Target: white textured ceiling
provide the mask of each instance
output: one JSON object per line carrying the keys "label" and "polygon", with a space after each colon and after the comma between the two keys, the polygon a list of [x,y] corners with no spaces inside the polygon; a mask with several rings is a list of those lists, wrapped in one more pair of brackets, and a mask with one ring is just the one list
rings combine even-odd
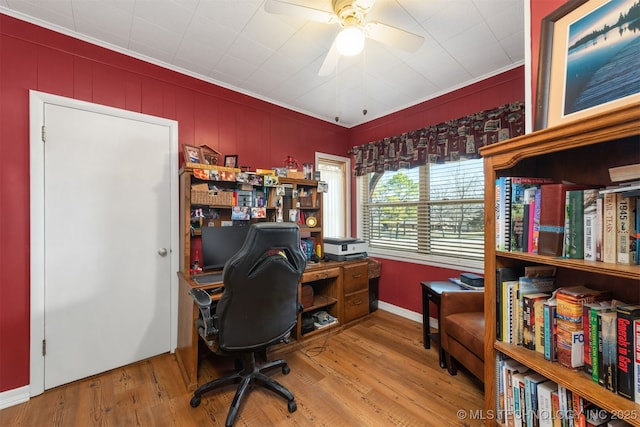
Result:
{"label": "white textured ceiling", "polygon": [[[322,78],[317,74],[340,27],[336,24],[327,25],[294,17],[270,14],[264,11],[264,0],[0,0],[0,12],[80,38],[300,112],[332,122],[338,117],[341,125],[351,127],[411,106],[522,64],[524,60],[524,0],[377,0],[368,18],[416,33],[424,37],[425,41],[417,52],[411,54],[368,39],[364,52],[354,58],[341,57],[335,72]],[[290,2],[331,11],[331,0],[286,0]]]}

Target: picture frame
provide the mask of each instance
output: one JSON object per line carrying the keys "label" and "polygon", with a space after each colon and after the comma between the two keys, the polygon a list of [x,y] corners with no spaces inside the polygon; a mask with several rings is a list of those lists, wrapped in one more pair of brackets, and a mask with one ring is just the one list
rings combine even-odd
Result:
{"label": "picture frame", "polygon": [[199,164],[204,162],[204,155],[201,147],[194,146],[185,144],[183,147],[184,163],[195,163]]}
{"label": "picture frame", "polygon": [[[640,81],[637,77],[637,66],[625,56],[625,49],[633,49],[633,42],[640,37],[640,32],[630,30],[626,21],[620,19],[621,15],[626,16],[633,5],[634,0],[570,0],[542,20],[541,28],[534,129],[538,130],[587,117],[639,101],[640,97]],[[611,78],[615,71],[616,78]]]}
{"label": "picture frame", "polygon": [[203,154],[203,158],[202,162],[209,165],[218,165],[220,154],[218,151],[212,148],[205,144],[199,146],[201,147]]}
{"label": "picture frame", "polygon": [[225,155],[224,158],[224,166],[226,167],[237,168],[238,162],[238,155]]}

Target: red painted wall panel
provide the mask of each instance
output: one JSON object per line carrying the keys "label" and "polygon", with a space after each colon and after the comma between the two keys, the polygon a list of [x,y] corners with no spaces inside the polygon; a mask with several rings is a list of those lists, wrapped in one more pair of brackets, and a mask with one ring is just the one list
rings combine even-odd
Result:
{"label": "red painted wall panel", "polygon": [[[335,155],[345,155],[349,131],[332,123],[322,121],[114,52],[0,14],[0,266],[0,393],[29,384],[30,283],[29,271],[29,89],[36,90],[172,119],[179,120],[179,140],[182,145],[207,143],[223,153],[240,155],[241,162],[257,167],[280,165],[285,152],[303,161],[313,161],[314,146],[299,144],[300,139],[311,139],[316,132],[324,135],[323,150]],[[271,128],[295,130],[296,139],[288,141],[290,133],[282,132],[274,139]]]}
{"label": "red painted wall panel", "polygon": [[[344,156],[351,146],[460,116],[505,102],[524,98],[522,70],[518,69],[500,76],[352,129],[347,129],[322,121],[132,58],[0,14],[0,166],[0,311],[0,392],[23,386],[29,383],[29,167],[28,90],[32,89],[172,119],[179,120],[179,144],[207,144],[225,154],[238,154],[240,164],[253,168],[279,166],[288,154],[300,162],[313,162],[315,151]],[[443,280],[460,272],[428,266],[385,260],[380,281],[380,300],[417,312],[422,312],[419,282],[423,280]]]}

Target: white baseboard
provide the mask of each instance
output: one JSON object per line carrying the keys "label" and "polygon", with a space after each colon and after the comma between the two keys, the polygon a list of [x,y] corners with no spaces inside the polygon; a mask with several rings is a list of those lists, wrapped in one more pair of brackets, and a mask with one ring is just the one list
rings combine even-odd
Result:
{"label": "white baseboard", "polygon": [[28,385],[22,387],[2,392],[0,392],[0,410],[28,401],[30,399],[30,395],[29,391],[30,387]]}
{"label": "white baseboard", "polygon": [[[379,309],[395,314],[408,319],[422,324],[423,322],[421,313],[414,312],[391,304],[379,300],[378,305]],[[429,317],[429,321],[430,327],[433,328],[438,329],[438,323],[437,319]]]}

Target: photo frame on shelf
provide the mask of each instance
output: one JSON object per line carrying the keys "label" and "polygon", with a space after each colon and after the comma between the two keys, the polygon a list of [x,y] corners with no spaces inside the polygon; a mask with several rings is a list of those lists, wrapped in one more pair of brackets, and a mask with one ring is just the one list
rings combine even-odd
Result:
{"label": "photo frame on shelf", "polygon": [[218,151],[212,148],[205,144],[200,146],[202,150],[203,158],[202,162],[206,164],[213,165],[218,165],[220,154]]}
{"label": "photo frame on shelf", "polygon": [[185,163],[204,163],[204,158],[203,151],[201,147],[194,146],[185,144],[183,147],[183,151],[184,159]]}
{"label": "photo frame on shelf", "polygon": [[640,33],[630,28],[630,22],[633,18],[633,0],[570,0],[542,20],[541,26],[539,59],[534,129],[538,130],[571,121],[584,118],[635,102],[640,101],[640,81],[637,77],[637,61],[632,60],[637,51],[640,40]]}
{"label": "photo frame on shelf", "polygon": [[225,155],[224,158],[224,166],[226,167],[237,168],[238,166],[238,155]]}

